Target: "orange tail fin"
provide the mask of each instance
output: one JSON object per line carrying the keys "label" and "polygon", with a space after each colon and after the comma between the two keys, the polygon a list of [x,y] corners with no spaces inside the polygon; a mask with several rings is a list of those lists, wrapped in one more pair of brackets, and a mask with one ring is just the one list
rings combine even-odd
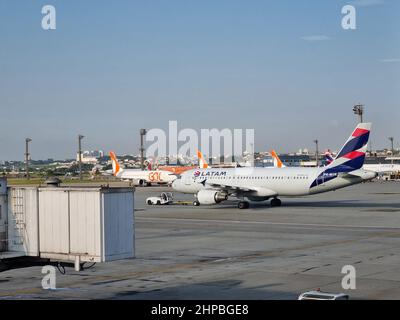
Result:
{"label": "orange tail fin", "polygon": [[117,176],[122,170],[120,166],[116,156],[114,152],[111,151],[109,154],[112,162],[113,174],[115,176]]}
{"label": "orange tail fin", "polygon": [[279,168],[285,167],[285,166],[280,159],[274,150],[273,149],[270,153],[274,160],[274,167]]}
{"label": "orange tail fin", "polygon": [[209,167],[203,156],[203,154],[198,149],[197,154],[199,161],[199,168],[203,168],[201,169],[207,168]]}

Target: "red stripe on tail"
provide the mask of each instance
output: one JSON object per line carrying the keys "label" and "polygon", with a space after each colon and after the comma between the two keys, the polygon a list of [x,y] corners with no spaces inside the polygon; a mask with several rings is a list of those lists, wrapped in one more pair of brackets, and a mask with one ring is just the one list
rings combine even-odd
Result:
{"label": "red stripe on tail", "polygon": [[356,158],[364,155],[365,153],[357,151],[352,151],[354,152],[351,152],[343,156],[345,158],[351,159],[355,159]]}
{"label": "red stripe on tail", "polygon": [[353,132],[352,136],[354,137],[358,137],[369,132],[369,130],[358,128]]}

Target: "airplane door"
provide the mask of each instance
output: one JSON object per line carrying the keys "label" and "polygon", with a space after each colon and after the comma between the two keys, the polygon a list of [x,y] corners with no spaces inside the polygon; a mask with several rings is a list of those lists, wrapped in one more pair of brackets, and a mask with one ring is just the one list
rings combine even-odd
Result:
{"label": "airplane door", "polygon": [[[185,185],[191,185],[192,181],[191,177],[190,176],[186,176],[184,180]],[[193,180],[194,182],[194,179]]]}

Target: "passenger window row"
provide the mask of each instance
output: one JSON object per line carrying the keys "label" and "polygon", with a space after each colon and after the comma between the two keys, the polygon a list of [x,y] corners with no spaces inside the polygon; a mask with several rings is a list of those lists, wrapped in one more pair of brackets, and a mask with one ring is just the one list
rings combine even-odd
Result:
{"label": "passenger window row", "polygon": [[260,179],[265,180],[270,180],[268,179],[275,180],[280,180],[287,179],[285,180],[293,179],[297,179],[295,180],[302,179],[306,179],[309,177],[303,176],[288,176],[286,177],[282,176],[229,176],[225,177],[212,177],[209,179],[216,179],[223,180],[230,179],[234,180],[237,179],[244,180],[242,179],[251,180],[258,180]]}

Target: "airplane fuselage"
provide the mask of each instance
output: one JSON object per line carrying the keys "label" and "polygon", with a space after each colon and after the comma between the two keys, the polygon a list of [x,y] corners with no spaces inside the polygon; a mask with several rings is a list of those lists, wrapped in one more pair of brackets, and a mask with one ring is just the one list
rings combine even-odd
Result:
{"label": "airplane fuselage", "polygon": [[364,162],[371,127],[371,123],[359,123],[354,130],[336,157],[330,164],[324,167],[305,168],[293,167],[269,168],[260,168],[248,167],[244,168],[206,169],[190,170],[173,182],[172,187],[177,191],[196,194],[197,199],[192,203],[196,206],[203,204],[215,204],[227,200],[230,195],[242,200],[238,204],[239,209],[249,208],[249,202],[242,199],[246,198],[251,201],[263,201],[272,198],[270,206],[281,206],[280,196],[303,196],[335,190],[375,178],[378,174],[372,171],[362,170]]}
{"label": "airplane fuselage", "polygon": [[143,182],[148,183],[170,183],[176,179],[176,176],[170,172],[166,171],[156,170],[146,171],[131,169],[126,169],[116,174],[116,177],[121,179],[132,180],[137,183]]}
{"label": "airplane fuselage", "polygon": [[363,169],[368,170],[374,171],[380,174],[396,172],[400,172],[400,164],[364,164]]}
{"label": "airplane fuselage", "polygon": [[277,196],[302,196],[330,191],[345,187],[372,179],[376,176],[375,172],[368,171],[360,169],[347,173],[324,173],[325,168],[321,167],[317,168],[312,168],[287,167],[283,168],[237,168],[215,169],[198,169],[185,172],[179,179],[175,180],[172,186],[177,191],[195,194],[202,190],[211,189],[220,190],[227,186],[235,188],[241,192],[247,188],[258,190],[261,194],[269,195],[267,190],[271,190],[271,195],[274,191]]}

